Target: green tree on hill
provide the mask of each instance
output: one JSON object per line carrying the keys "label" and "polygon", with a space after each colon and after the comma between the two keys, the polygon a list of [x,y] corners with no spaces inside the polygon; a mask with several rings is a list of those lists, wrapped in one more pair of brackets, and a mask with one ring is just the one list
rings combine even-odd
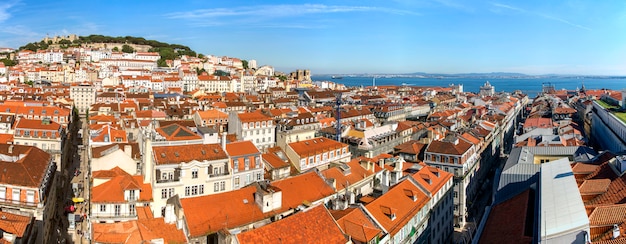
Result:
{"label": "green tree on hill", "polygon": [[135,51],[134,48],[126,44],[125,43],[122,47],[122,52],[127,53],[133,53]]}

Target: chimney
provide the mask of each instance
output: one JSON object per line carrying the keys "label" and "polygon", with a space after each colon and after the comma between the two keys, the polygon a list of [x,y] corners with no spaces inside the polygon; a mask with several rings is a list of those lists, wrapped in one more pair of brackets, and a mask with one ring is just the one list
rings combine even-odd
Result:
{"label": "chimney", "polygon": [[617,238],[621,235],[620,232],[619,226],[616,224],[614,224],[613,227],[613,232],[612,239],[616,239]]}
{"label": "chimney", "polygon": [[224,132],[222,133],[221,144],[222,148],[226,151],[226,146],[225,148],[226,144],[226,134],[227,136],[226,132]]}
{"label": "chimney", "polygon": [[124,150],[123,150],[126,154],[127,155],[130,157],[132,157],[132,146],[127,144],[125,145],[124,146]]}

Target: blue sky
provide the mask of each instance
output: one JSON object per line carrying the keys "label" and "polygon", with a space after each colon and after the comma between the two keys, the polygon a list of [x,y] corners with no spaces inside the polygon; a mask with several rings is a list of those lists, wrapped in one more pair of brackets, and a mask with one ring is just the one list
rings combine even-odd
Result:
{"label": "blue sky", "polygon": [[4,0],[0,4],[0,47],[18,47],[29,42],[41,40],[46,34],[55,35],[74,33],[81,35],[98,34],[117,36],[140,36],[161,41],[186,45],[201,53],[257,60],[259,65],[271,65],[280,71],[289,72],[298,68],[311,70],[313,74],[336,73],[397,73],[420,72],[458,73],[467,72],[520,72],[530,74],[549,74],[626,75],[626,0],[591,1],[516,1],[394,0],[376,1],[370,0],[326,1],[123,1],[50,1]]}

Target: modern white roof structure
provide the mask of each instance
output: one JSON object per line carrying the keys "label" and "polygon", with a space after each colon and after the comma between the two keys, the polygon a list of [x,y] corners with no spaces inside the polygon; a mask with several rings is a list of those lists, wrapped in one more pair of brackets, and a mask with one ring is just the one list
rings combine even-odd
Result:
{"label": "modern white roof structure", "polygon": [[540,243],[584,243],[585,239],[589,232],[589,220],[576,182],[568,158],[563,158],[547,163],[541,165],[540,188],[540,208],[541,222],[539,223],[541,236],[540,237]]}

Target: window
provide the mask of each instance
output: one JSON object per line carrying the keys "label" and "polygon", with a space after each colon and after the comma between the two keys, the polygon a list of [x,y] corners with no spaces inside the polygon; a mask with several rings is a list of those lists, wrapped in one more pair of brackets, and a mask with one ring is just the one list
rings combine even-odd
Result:
{"label": "window", "polygon": [[192,169],[192,178],[194,179],[198,178],[198,169]]}
{"label": "window", "polygon": [[129,207],[130,215],[135,215],[135,204],[130,204]]}
{"label": "window", "polygon": [[238,172],[239,169],[238,158],[233,158],[233,164],[234,162],[233,168],[234,172]]}
{"label": "window", "polygon": [[309,160],[309,164],[314,164],[314,157],[310,157]]}
{"label": "window", "polygon": [[246,185],[250,183],[251,181],[251,175],[250,174],[246,174]]}
{"label": "window", "polygon": [[235,188],[238,188],[239,186],[240,180],[239,176],[236,176],[234,180],[234,184]]}
{"label": "window", "polygon": [[220,183],[216,182],[214,184],[214,191],[217,192],[219,191],[219,184]]}
{"label": "window", "polygon": [[204,185],[200,185],[199,188],[199,194],[204,194]]}
{"label": "window", "polygon": [[100,204],[100,212],[106,212],[106,205],[104,204]]}
{"label": "window", "polygon": [[12,200],[15,201],[20,201],[20,190],[18,189],[14,189],[16,188],[12,189]]}
{"label": "window", "polygon": [[256,156],[255,159],[255,168],[260,168],[261,160],[260,156]]}
{"label": "window", "polygon": [[260,128],[260,122],[256,122],[255,126],[258,128],[259,126]]}
{"label": "window", "polygon": [[24,130],[24,136],[30,136],[30,131],[26,130],[25,132]]}
{"label": "window", "polygon": [[345,154],[347,153],[347,148],[344,147],[342,150],[342,153]]}
{"label": "window", "polygon": [[266,122],[264,120],[261,124],[262,127],[265,127],[266,126]]}
{"label": "window", "polygon": [[220,182],[220,190],[223,191],[225,190],[225,181],[221,181],[223,182]]}
{"label": "window", "polygon": [[169,188],[168,191],[168,197],[170,197],[174,196],[174,188]]}
{"label": "window", "polygon": [[191,189],[191,194],[194,195],[198,195],[198,186],[192,186]]}
{"label": "window", "polygon": [[256,176],[258,182],[259,181],[261,180],[261,173],[257,173],[257,178]]}
{"label": "window", "polygon": [[252,122],[249,123],[249,127],[251,130],[254,126],[254,123]]}
{"label": "window", "polygon": [[245,170],[248,170],[250,165],[250,160],[247,156],[245,159],[244,157],[244,164]]}
{"label": "window", "polygon": [[115,216],[120,216],[121,214],[121,206],[119,204],[115,204],[117,205],[114,205],[114,212]]}
{"label": "window", "polygon": [[329,158],[332,158],[330,159],[334,158],[334,151],[330,151],[329,154]]}
{"label": "window", "polygon": [[458,192],[454,191],[453,193],[453,197],[456,198],[458,197]]}
{"label": "window", "polygon": [[185,188],[185,196],[190,196],[190,188],[191,187],[187,186]]}

